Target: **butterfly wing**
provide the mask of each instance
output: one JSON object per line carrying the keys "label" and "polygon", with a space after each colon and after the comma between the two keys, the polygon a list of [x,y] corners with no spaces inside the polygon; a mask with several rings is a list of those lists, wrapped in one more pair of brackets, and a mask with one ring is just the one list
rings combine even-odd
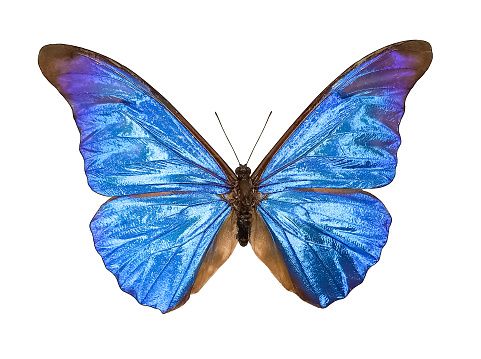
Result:
{"label": "butterfly wing", "polygon": [[196,292],[228,257],[232,252],[237,242],[234,234],[226,232],[233,224],[226,220],[230,210],[228,204],[214,194],[204,193],[190,193],[192,194],[142,195],[124,196],[110,200],[101,207],[90,224],[96,249],[101,256],[107,269],[115,275],[121,289],[135,297],[139,303],[159,309],[164,313],[177,308],[186,302],[192,292]]}
{"label": "butterfly wing", "polygon": [[71,105],[75,119],[81,135],[80,149],[85,161],[85,169],[90,187],[98,193],[109,196],[171,191],[203,191],[213,193],[226,193],[231,183],[235,182],[235,174],[222,159],[169,102],[138,76],[123,66],[106,57],[91,51],[68,45],[47,45],[39,51],[39,65],[46,78],[52,83]]}
{"label": "butterfly wing", "polygon": [[305,188],[373,188],[383,186],[391,182],[394,176],[397,159],[397,150],[400,144],[399,124],[404,111],[404,105],[407,94],[429,66],[432,59],[432,52],[429,43],[422,41],[405,41],[385,47],[367,56],[353,65],[323,91],[299,117],[261,163],[253,174],[253,180],[261,192],[270,193],[286,189]]}
{"label": "butterfly wing", "polygon": [[[258,211],[269,231],[271,238],[261,237],[265,241],[263,245],[277,249],[279,260],[273,265],[265,262],[271,270],[286,288],[296,293],[304,300],[316,306],[325,307],[334,301],[343,298],[356,286],[362,282],[368,269],[377,262],[387,239],[391,218],[387,210],[378,199],[362,191],[348,192],[323,192],[287,190],[271,195],[258,206]],[[253,248],[262,261],[264,253],[254,238]]]}
{"label": "butterfly wing", "polygon": [[220,157],[171,104],[143,80],[127,68],[104,56],[81,48],[65,45],[47,45],[39,52],[39,66],[46,77],[69,102],[81,135],[80,149],[85,161],[85,169],[90,187],[98,193],[110,196],[123,196],[106,202],[99,210],[90,225],[97,250],[102,257],[106,266],[117,278],[121,288],[132,295],[141,303],[167,312],[180,306],[189,298],[190,293],[197,292],[230,255],[236,244],[233,220],[227,205],[217,194],[229,192],[235,180],[235,174]]}
{"label": "butterfly wing", "polygon": [[257,215],[262,218],[263,225],[257,226],[251,241],[254,251],[285,287],[313,305],[324,307],[348,294],[350,290],[362,282],[367,270],[378,261],[382,248],[386,242],[390,223],[389,213],[378,199],[358,189],[384,186],[392,181],[395,174],[397,150],[400,144],[399,124],[404,111],[404,102],[409,91],[428,68],[432,58],[431,46],[425,41],[407,41],[388,46],[373,53],[354,64],[321,93],[301,115],[269,153],[253,174],[253,182],[267,198],[259,203]]}

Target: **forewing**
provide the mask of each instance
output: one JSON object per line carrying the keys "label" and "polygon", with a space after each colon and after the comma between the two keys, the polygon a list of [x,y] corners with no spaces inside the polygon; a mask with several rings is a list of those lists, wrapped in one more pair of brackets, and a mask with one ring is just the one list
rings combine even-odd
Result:
{"label": "forewing", "polygon": [[90,187],[95,191],[104,195],[113,196],[168,191],[186,191],[201,190],[213,193],[223,193],[236,176],[220,157],[167,100],[133,72],[112,60],[94,52],[68,45],[47,45],[39,51],[39,65],[46,78],[52,83],[71,105],[75,119],[81,135],[80,149],[85,161],[85,169]]}
{"label": "forewing", "polygon": [[[164,313],[177,308],[188,300],[198,276],[202,276],[194,291],[198,290],[233,251],[236,243],[235,236],[225,236],[226,229],[228,234],[232,232],[229,228],[219,231],[229,212],[229,206],[216,195],[207,193],[199,194],[182,194],[126,196],[107,201],[99,210],[93,219],[90,226],[94,239],[96,249],[103,259],[106,268],[116,276],[121,289],[136,298],[139,303],[159,309]],[[232,224],[227,220],[227,226]]]}
{"label": "forewing", "polygon": [[397,150],[400,144],[399,124],[404,112],[404,105],[407,94],[429,66],[432,59],[432,53],[429,43],[422,41],[407,41],[388,46],[369,55],[353,65],[321,93],[301,115],[270,152],[253,174],[254,183],[259,186],[261,192],[270,193],[292,188],[373,188],[383,186],[391,182],[394,177],[397,160]]}
{"label": "forewing", "polygon": [[[275,248],[283,259],[292,283],[291,289],[304,300],[316,306],[325,307],[334,301],[343,298],[355,287],[362,282],[368,269],[377,262],[387,239],[391,218],[385,207],[378,199],[361,191],[336,190],[327,192],[303,191],[285,191],[272,194],[258,206],[258,210],[270,233]],[[272,271],[274,269],[266,263]]]}

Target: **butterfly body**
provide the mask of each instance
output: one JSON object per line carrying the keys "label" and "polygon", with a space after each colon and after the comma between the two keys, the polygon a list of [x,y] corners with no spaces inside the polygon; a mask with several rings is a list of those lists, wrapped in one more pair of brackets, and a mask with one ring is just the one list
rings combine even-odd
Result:
{"label": "butterfly body", "polygon": [[252,214],[256,207],[263,197],[257,190],[257,189],[253,184],[251,176],[251,169],[245,165],[240,165],[235,171],[237,179],[231,193],[226,197],[232,208],[236,215],[237,233],[236,237],[240,245],[244,247],[249,241],[252,223]]}
{"label": "butterfly body", "polygon": [[248,243],[283,286],[314,306],[325,307],[342,298],[363,281],[368,269],[376,263],[387,240],[391,217],[379,199],[363,190],[388,185],[394,177],[400,140],[399,127],[408,93],[428,68],[432,59],[431,46],[426,41],[411,40],[389,45],[368,55],[350,67],[317,96],[275,145],[252,174],[247,165],[240,165],[234,172],[183,116],[160,94],[131,70],[100,54],[71,45],[47,45],[39,52],[39,65],[43,73],[70,104],[80,133],[80,150],[85,162],[85,171],[90,187],[99,194],[113,197],[100,208],[90,224],[96,249],[101,256],[107,269],[115,275],[121,289],[136,298],[138,302],[167,312],[182,306],[192,293],[196,293],[228,258],[238,242],[242,247]]}

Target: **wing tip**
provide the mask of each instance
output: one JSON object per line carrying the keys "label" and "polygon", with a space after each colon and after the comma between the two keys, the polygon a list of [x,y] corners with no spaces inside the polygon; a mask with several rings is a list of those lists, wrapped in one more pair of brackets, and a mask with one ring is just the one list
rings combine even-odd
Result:
{"label": "wing tip", "polygon": [[72,58],[81,48],[72,45],[62,44],[47,44],[42,47],[39,52],[39,63],[41,58],[59,58],[68,57]]}
{"label": "wing tip", "polygon": [[426,72],[430,65],[433,57],[432,48],[431,44],[429,42],[422,40],[408,40],[391,45],[393,50],[399,52],[408,52],[417,54],[420,61],[418,67],[420,73],[419,78]]}
{"label": "wing tip", "polygon": [[42,47],[39,52],[38,59],[38,64],[42,73],[47,79],[50,82],[58,89],[59,85],[57,81],[57,78],[62,67],[67,62],[75,57],[77,53],[77,48],[73,46],[69,45],[59,44],[50,44]]}
{"label": "wing tip", "polygon": [[428,42],[424,40],[405,40],[407,41],[402,41],[394,44],[390,46],[398,47],[402,47],[404,49],[413,51],[418,52],[432,52],[432,48],[429,42]]}

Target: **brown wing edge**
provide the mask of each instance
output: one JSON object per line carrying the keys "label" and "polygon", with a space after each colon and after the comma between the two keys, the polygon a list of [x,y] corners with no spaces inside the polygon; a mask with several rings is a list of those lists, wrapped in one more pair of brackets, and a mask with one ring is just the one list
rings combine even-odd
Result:
{"label": "brown wing edge", "polygon": [[214,159],[220,167],[226,176],[229,184],[235,183],[236,177],[233,171],[221,157],[184,117],[180,113],[175,107],[158,92],[138,75],[126,67],[111,59],[105,56],[83,48],[70,45],[60,44],[50,44],[42,47],[39,52],[38,61],[39,66],[43,74],[51,84],[61,92],[61,88],[57,81],[58,69],[58,65],[57,61],[68,61],[78,56],[84,56],[104,62],[116,67],[134,77],[146,86],[152,94],[154,99],[167,108],[177,119],[204,147]]}
{"label": "brown wing edge", "polygon": [[252,248],[257,257],[266,265],[278,281],[282,284],[285,289],[298,295],[303,300],[311,304],[312,304],[307,297],[291,278],[285,263],[269,231],[262,218],[258,213],[256,209],[252,218],[251,235],[249,240]]}
{"label": "brown wing edge", "polygon": [[254,185],[258,185],[261,177],[267,166],[276,153],[310,113],[327,97],[327,95],[333,86],[348,73],[363,63],[368,61],[384,52],[394,50],[400,50],[423,53],[426,55],[423,60],[416,82],[424,73],[428,68],[432,60],[432,50],[431,46],[428,42],[421,40],[409,40],[392,44],[375,51],[353,64],[340,75],[325,88],[311,103],[301,114],[288,129],[258,166],[251,176]]}
{"label": "brown wing edge", "polygon": [[237,244],[236,217],[235,213],[231,211],[224,221],[212,244],[211,244],[204,257],[195,281],[193,285],[191,293],[194,294],[198,292],[219,268],[223,265],[233,252]]}
{"label": "brown wing edge", "polygon": [[378,201],[385,207],[386,211],[388,211],[386,207],[382,201],[379,198],[372,194],[364,190],[360,189],[354,189],[334,188],[299,188],[294,190],[301,192],[308,192],[327,193],[340,195],[358,193],[369,196],[377,200]]}
{"label": "brown wing edge", "polygon": [[237,244],[236,233],[236,217],[232,210],[225,220],[211,245],[210,245],[203,258],[200,267],[193,285],[190,290],[182,299],[177,306],[166,312],[167,313],[179,308],[187,302],[191,294],[197,293],[206,283],[219,268],[223,265],[233,252]]}
{"label": "brown wing edge", "polygon": [[294,286],[284,261],[278,249],[271,236],[269,231],[262,218],[259,214],[256,209],[253,214],[252,221],[251,233],[249,241],[253,250],[256,255],[269,269],[279,282],[283,285],[286,290],[294,291]]}

